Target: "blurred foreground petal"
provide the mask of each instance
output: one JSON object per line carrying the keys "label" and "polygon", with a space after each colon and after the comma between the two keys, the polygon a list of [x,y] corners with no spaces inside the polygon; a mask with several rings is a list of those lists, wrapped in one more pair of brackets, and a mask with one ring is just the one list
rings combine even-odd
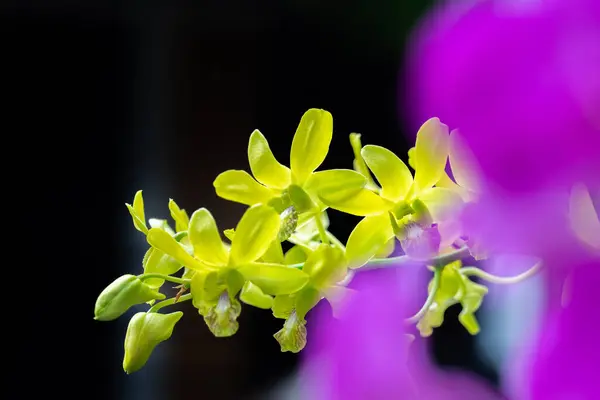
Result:
{"label": "blurred foreground petal", "polygon": [[313,316],[310,324],[314,327],[313,336],[306,350],[302,382],[310,397],[322,400],[404,399],[411,400],[464,400],[497,399],[501,398],[484,384],[461,372],[441,372],[430,364],[424,348],[425,342],[417,338],[415,344],[406,332],[407,327],[404,322],[412,294],[411,290],[402,290],[402,282],[416,282],[418,270],[417,265],[407,271],[387,270],[360,272],[355,279],[353,287],[356,291],[345,303],[336,320],[325,312]]}
{"label": "blurred foreground petal", "polygon": [[523,354],[520,361],[526,364],[524,368],[514,368],[514,364],[509,365],[510,370],[520,370],[519,376],[509,374],[510,381],[516,399],[531,400],[557,400],[596,399],[600,390],[600,382],[597,376],[600,347],[597,337],[600,326],[600,321],[595,312],[595,301],[600,283],[600,261],[588,263],[574,267],[568,281],[567,291],[564,301],[564,308],[555,308],[547,317],[546,323],[530,352]]}

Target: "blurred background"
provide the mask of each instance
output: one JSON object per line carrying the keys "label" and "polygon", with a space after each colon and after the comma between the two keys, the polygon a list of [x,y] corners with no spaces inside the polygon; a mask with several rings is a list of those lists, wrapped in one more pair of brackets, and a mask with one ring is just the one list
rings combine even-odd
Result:
{"label": "blurred background", "polygon": [[[62,393],[75,389],[83,399],[282,399],[303,398],[293,384],[299,356],[282,352],[272,336],[282,325],[266,311],[244,306],[237,335],[227,339],[214,338],[189,303],[176,306],[186,313],[170,340],[160,346],[143,370],[128,377],[122,369],[123,342],[128,316],[111,323],[93,322],[92,307],[102,288],[121,274],[139,272],[146,245],[144,236],[134,229],[124,203],[131,202],[136,191],[143,188],[147,216],[168,218],[167,201],[172,198],[190,213],[201,206],[211,209],[221,229],[234,227],[245,208],[217,198],[211,182],[225,169],[248,169],[246,150],[249,134],[257,127],[267,138],[277,158],[287,165],[292,137],[303,111],[313,107],[329,110],[334,116],[334,138],[323,168],[350,168],[353,158],[348,136],[352,132],[361,132],[364,144],[375,143],[391,149],[405,159],[410,144],[405,136],[417,128],[402,117],[402,66],[410,32],[434,1],[309,0],[85,1],[58,0],[33,2],[1,2],[2,27],[7,44],[5,58],[17,63],[13,76],[20,90],[13,102],[27,110],[20,123],[25,130],[38,133],[15,138],[33,143],[29,159],[34,160],[36,191],[62,222],[78,223],[46,235],[44,252],[62,255],[52,268],[60,267],[72,281],[63,292],[70,301],[69,312],[62,312],[57,326],[56,315],[40,315],[37,321],[46,323],[48,353],[35,370],[36,379],[49,379],[46,390]],[[509,303],[492,302],[481,311],[482,331],[494,332],[494,336],[473,338],[457,322],[458,307],[451,308],[445,324],[431,337],[432,354],[440,365],[471,370],[497,385],[497,368],[511,332]],[[357,220],[331,212],[332,231],[344,241]],[[528,319],[526,304],[513,297],[523,319]],[[77,246],[77,254],[63,253],[65,240]],[[29,398],[23,394],[36,385],[25,384],[13,398]],[[478,340],[488,340],[488,352],[479,351]]]}

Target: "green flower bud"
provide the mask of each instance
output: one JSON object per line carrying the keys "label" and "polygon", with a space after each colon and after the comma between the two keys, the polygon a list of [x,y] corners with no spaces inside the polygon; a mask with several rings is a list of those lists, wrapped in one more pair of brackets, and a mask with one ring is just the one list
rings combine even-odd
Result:
{"label": "green flower bud", "polygon": [[175,325],[184,314],[180,311],[166,314],[138,312],[130,320],[127,330],[124,344],[125,352],[123,362],[123,368],[126,373],[130,374],[139,370],[145,365],[151,354],[157,345],[171,337]]}
{"label": "green flower bud", "polygon": [[475,335],[479,333],[480,327],[474,314],[480,307],[484,297],[488,291],[487,287],[473,282],[465,278],[464,277],[465,285],[465,293],[461,296],[460,301],[463,309],[459,315],[459,321],[471,335]]}
{"label": "green flower bud", "polygon": [[[459,321],[471,335],[476,335],[479,331],[479,325],[474,314],[482,304],[483,298],[488,293],[488,287],[472,282],[460,272],[461,262],[457,261],[445,266],[442,272],[441,280],[439,288],[435,295],[434,302],[425,315],[417,324],[417,328],[420,332],[421,336],[430,336],[433,329],[439,327],[443,323],[445,311],[452,305],[460,303],[462,307],[462,311],[459,315]],[[429,291],[432,287],[432,283],[430,283]]]}
{"label": "green flower bud", "polygon": [[166,296],[146,284],[136,276],[127,274],[120,277],[114,281],[102,291],[97,300],[95,306],[95,315],[94,319],[101,321],[108,321],[113,320],[121,316],[131,307],[138,304],[142,304],[154,300],[162,300]]}
{"label": "green flower bud", "polygon": [[220,296],[216,305],[214,305],[207,310],[204,316],[204,319],[209,329],[214,335],[216,337],[228,337],[234,335],[240,326],[237,320],[241,312],[241,305],[238,300],[230,298],[226,290]]}
{"label": "green flower bud", "polygon": [[[449,307],[459,302],[459,297],[462,285],[462,277],[458,271],[462,264],[459,260],[447,265],[442,269],[439,287],[435,295],[433,303],[427,311],[425,315],[417,324],[417,328],[423,337],[428,337],[433,333],[433,329],[440,327],[444,320],[444,314]],[[430,293],[434,286],[434,279],[429,284],[428,290]]]}
{"label": "green flower bud", "polygon": [[297,226],[298,222],[298,214],[294,206],[290,206],[283,211],[280,215],[280,228],[278,234],[278,241],[283,242],[290,238],[290,237],[294,232]]}
{"label": "green flower bud", "polygon": [[283,328],[274,334],[274,338],[278,341],[281,347],[281,351],[285,352],[289,351],[294,353],[298,353],[305,347],[307,340],[306,320],[297,316],[296,312],[292,310],[292,312],[285,322]]}

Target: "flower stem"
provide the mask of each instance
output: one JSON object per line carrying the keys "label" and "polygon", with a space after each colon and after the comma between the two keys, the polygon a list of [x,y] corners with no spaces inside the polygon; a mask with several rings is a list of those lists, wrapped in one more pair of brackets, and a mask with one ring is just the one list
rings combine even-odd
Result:
{"label": "flower stem", "polygon": [[326,230],[326,234],[329,238],[332,243],[336,246],[345,251],[346,248],[345,247],[338,238],[334,236],[331,232],[327,231]]}
{"label": "flower stem", "polygon": [[156,312],[162,308],[166,306],[172,305],[178,303],[184,302],[192,299],[192,295],[193,294],[190,293],[183,295],[178,298],[170,298],[157,303],[152,306],[148,311],[148,313]]}
{"label": "flower stem", "polygon": [[189,284],[190,280],[181,278],[175,277],[168,275],[157,273],[149,273],[145,274],[141,274],[137,277],[142,280],[154,278],[163,279],[174,283],[183,284],[181,285]]}
{"label": "flower stem", "polygon": [[503,277],[494,275],[472,266],[461,268],[460,271],[464,276],[475,276],[491,283],[498,284],[513,284],[518,283],[527,279],[535,274],[539,271],[541,267],[541,263],[538,263],[526,271],[518,275],[510,277]]}
{"label": "flower stem", "polygon": [[319,233],[322,243],[329,244],[329,238],[325,229],[323,223],[321,219],[320,213],[315,213],[315,219]]}
{"label": "flower stem", "polygon": [[[470,255],[469,250],[466,246],[457,250],[437,256],[428,260],[421,261],[413,259],[406,255],[386,258],[378,258],[372,259],[366,264],[355,271],[362,271],[390,267],[400,267],[417,264],[428,265],[437,267],[439,266],[443,266],[451,262],[459,260]],[[299,263],[287,265],[291,268],[302,268],[305,263]]]}
{"label": "flower stem", "polygon": [[434,301],[437,292],[440,286],[443,266],[439,266],[434,269],[434,274],[432,286],[428,294],[428,296],[425,302],[421,308],[416,314],[411,317],[406,319],[406,323],[412,324],[417,322],[423,318],[430,308]]}
{"label": "flower stem", "polygon": [[469,250],[466,246],[452,252],[440,255],[429,260],[423,261],[421,262],[411,258],[406,255],[379,259],[372,259],[364,266],[358,269],[359,271],[389,267],[398,267],[418,263],[435,266],[443,266],[451,262],[459,260],[470,255]]}

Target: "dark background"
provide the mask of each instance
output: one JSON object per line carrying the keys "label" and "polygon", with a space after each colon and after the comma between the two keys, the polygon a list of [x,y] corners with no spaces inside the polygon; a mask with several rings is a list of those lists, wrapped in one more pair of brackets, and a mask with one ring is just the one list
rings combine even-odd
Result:
{"label": "dark background", "polygon": [[[234,227],[244,207],[217,198],[211,182],[224,169],[247,169],[246,148],[249,134],[257,127],[266,135],[277,158],[287,165],[292,135],[304,110],[314,107],[330,110],[334,118],[334,138],[324,168],[351,167],[352,155],[347,134],[360,131],[364,143],[378,143],[402,155],[410,148],[405,136],[414,127],[401,116],[401,68],[409,32],[432,1],[203,0],[195,1],[89,1],[1,2],[5,65],[15,68],[4,76],[16,90],[9,103],[25,113],[16,115],[16,127],[6,134],[20,144],[5,145],[5,154],[26,160],[18,188],[36,225],[44,218],[32,268],[53,279],[40,283],[43,295],[34,295],[26,318],[34,327],[23,334],[27,343],[18,349],[14,369],[23,373],[11,398],[29,398],[28,393],[38,391],[98,399],[258,399],[293,372],[299,357],[281,352],[272,336],[282,325],[266,311],[244,307],[238,333],[230,339],[214,339],[190,304],[179,306],[186,314],[168,343],[161,346],[143,371],[127,377],[121,369],[122,345],[128,317],[110,324],[92,321],[94,299],[106,285],[121,274],[139,272],[145,248],[143,236],[134,229],[124,203],[132,201],[135,190],[144,189],[147,216],[168,217],[167,203],[170,196],[190,212],[202,206],[211,209],[221,229]],[[458,324],[454,307],[444,326],[435,333],[431,346],[440,364],[471,369],[495,382],[495,374],[477,358],[472,339]],[[331,212],[332,230],[344,241],[357,220]]]}

